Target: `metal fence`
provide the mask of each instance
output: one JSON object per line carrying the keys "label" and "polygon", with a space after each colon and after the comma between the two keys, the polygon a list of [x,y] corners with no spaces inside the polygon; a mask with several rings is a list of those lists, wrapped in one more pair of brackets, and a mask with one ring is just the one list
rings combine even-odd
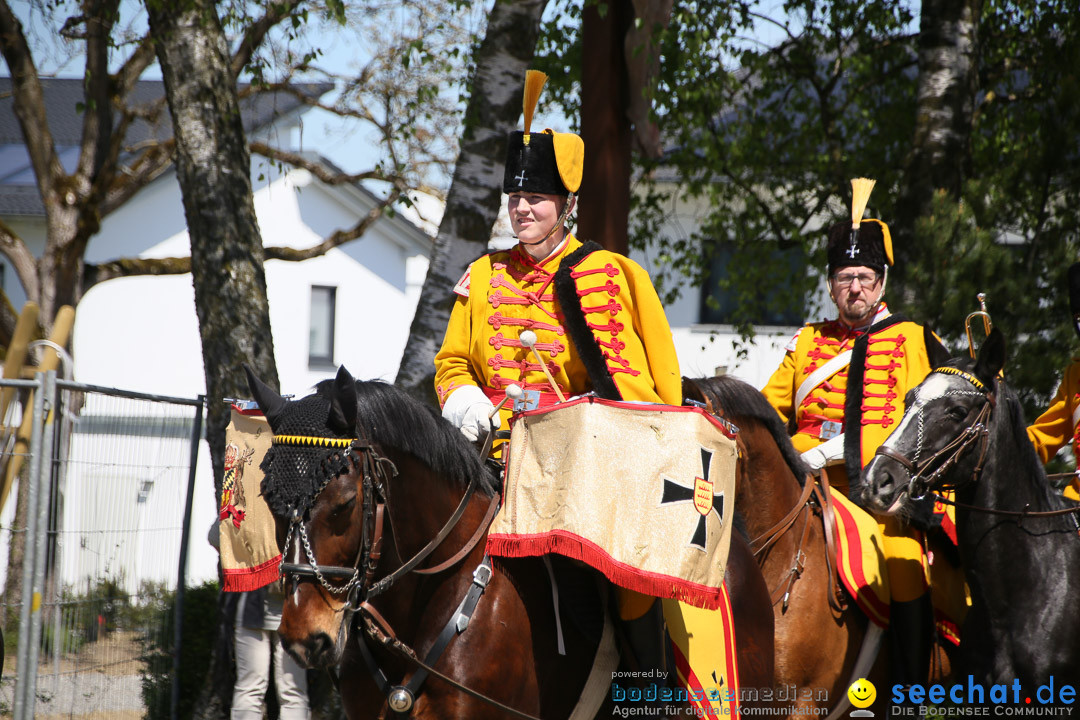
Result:
{"label": "metal fence", "polygon": [[[0,685],[0,715],[20,720],[35,718],[143,718],[153,706],[155,718],[175,714],[179,650],[183,627],[182,609],[198,446],[202,431],[203,400],[164,397],[60,381],[51,372],[32,381],[2,380],[0,386],[33,393],[31,442],[20,478],[19,502],[26,505],[25,526],[14,524],[13,497],[0,520],[0,573],[4,573],[0,620],[9,650],[18,640],[14,659],[6,658]],[[24,549],[20,566],[14,549],[20,544]]]}

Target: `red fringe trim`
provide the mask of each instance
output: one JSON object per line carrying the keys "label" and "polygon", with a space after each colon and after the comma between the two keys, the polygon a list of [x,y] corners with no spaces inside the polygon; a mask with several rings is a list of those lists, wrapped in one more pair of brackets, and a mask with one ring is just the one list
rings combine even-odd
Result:
{"label": "red fringe trim", "polygon": [[270,560],[250,568],[223,569],[224,578],[222,592],[246,592],[258,589],[278,580],[281,576],[279,567],[283,556],[279,555]]}
{"label": "red fringe trim", "polygon": [[722,588],[716,588],[683,580],[669,575],[647,572],[616,560],[598,545],[580,536],[564,531],[555,530],[547,533],[531,535],[489,535],[487,541],[487,552],[492,555],[504,557],[532,557],[555,553],[581,561],[598,570],[613,583],[621,587],[650,596],[677,600],[686,604],[710,610],[717,610],[723,602]]}

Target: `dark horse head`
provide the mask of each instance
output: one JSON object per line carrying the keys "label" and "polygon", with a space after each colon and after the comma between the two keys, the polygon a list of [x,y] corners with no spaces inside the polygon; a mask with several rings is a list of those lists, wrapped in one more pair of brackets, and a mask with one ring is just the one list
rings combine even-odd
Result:
{"label": "dark horse head", "polygon": [[[495,493],[492,480],[472,446],[432,409],[391,385],[380,382],[359,382],[342,367],[334,380],[320,383],[313,394],[296,401],[286,400],[247,370],[250,389],[274,432],[274,440],[263,461],[262,493],[276,521],[286,583],[286,598],[279,633],[287,650],[306,666],[337,665],[346,646],[355,605],[369,596],[372,586],[421,549],[437,534],[471,482],[488,498]],[[430,556],[437,559],[441,547]]]}
{"label": "dark horse head", "polygon": [[880,447],[872,460],[863,471],[860,483],[852,490],[857,500],[871,511],[887,514],[898,514],[933,490],[967,484],[975,479],[983,471],[988,444],[990,416],[997,402],[999,377],[1005,361],[1005,340],[1000,331],[993,330],[983,345],[976,359],[964,358],[951,360],[932,371],[921,384],[909,391],[905,399],[906,411],[901,422]]}
{"label": "dark horse head", "polygon": [[937,368],[908,394],[905,417],[862,473],[861,502],[877,512],[897,512],[914,497],[949,489],[955,490],[957,543],[971,592],[971,606],[963,625],[958,672],[982,684],[1018,681],[1030,688],[1053,677],[1058,682],[1080,682],[1080,575],[1072,571],[1080,562],[1075,515],[1069,514],[1069,503],[1053,490],[1028,438],[1019,400],[1000,375],[1005,359],[1005,338],[994,328],[975,359],[963,358]]}

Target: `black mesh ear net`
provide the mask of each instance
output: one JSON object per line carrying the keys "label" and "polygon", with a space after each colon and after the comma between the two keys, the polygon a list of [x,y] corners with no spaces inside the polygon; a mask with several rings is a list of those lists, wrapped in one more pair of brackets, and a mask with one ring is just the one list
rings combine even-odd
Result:
{"label": "black mesh ear net", "polygon": [[349,471],[349,459],[358,459],[349,447],[325,447],[312,442],[294,441],[289,438],[311,438],[349,439],[349,436],[333,432],[328,426],[330,399],[317,393],[297,401],[289,401],[270,424],[276,438],[259,466],[263,472],[262,493],[272,513],[280,517],[287,517],[294,511],[305,512],[324,485],[330,480]]}

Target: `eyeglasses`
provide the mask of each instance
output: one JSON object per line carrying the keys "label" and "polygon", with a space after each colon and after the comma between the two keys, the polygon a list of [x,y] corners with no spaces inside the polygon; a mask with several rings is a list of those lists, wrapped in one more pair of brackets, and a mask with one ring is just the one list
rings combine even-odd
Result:
{"label": "eyeglasses", "polygon": [[862,287],[870,287],[876,284],[881,276],[875,272],[863,272],[861,273],[850,273],[836,274],[831,277],[832,281],[840,287],[848,287],[857,279]]}

